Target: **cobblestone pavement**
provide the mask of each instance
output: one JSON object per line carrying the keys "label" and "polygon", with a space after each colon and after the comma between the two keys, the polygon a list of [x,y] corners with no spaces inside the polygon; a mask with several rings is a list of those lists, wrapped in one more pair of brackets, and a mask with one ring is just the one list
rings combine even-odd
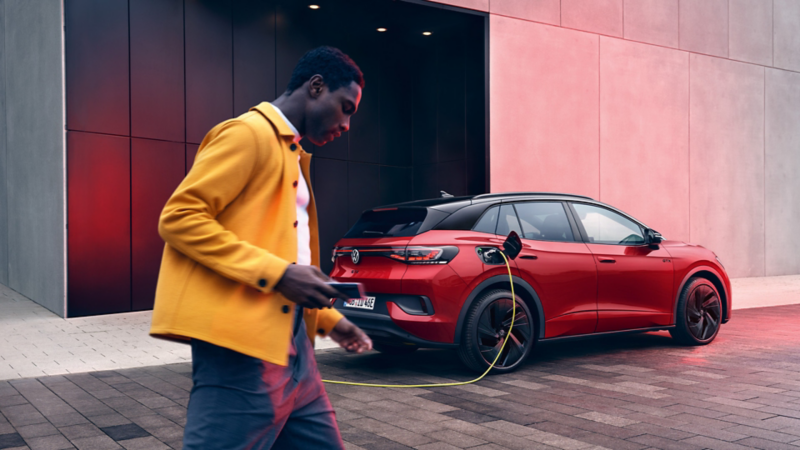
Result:
{"label": "cobblestone pavement", "polygon": [[[740,449],[744,448],[777,449],[800,447],[800,305],[734,311],[733,320],[723,328],[715,343],[705,347],[677,347],[666,333],[650,333],[539,345],[529,363],[513,374],[489,377],[473,386],[418,389],[382,389],[329,385],[327,390],[336,410],[342,434],[350,449],[452,449],[456,448],[569,449]],[[60,449],[64,448],[95,449],[116,448],[137,449],[179,448],[191,381],[189,363],[79,374],[0,381],[0,448]],[[323,377],[371,382],[421,383],[468,379],[454,354],[444,351],[421,351],[403,357],[387,357],[377,354],[349,355],[337,349],[316,354]]]}

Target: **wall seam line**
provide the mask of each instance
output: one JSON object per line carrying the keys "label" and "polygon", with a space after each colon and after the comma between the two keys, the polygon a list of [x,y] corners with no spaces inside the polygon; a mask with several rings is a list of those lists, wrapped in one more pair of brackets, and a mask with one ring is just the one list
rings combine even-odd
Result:
{"label": "wall seam line", "polygon": [[689,228],[688,232],[689,242],[693,242],[692,229],[692,211],[691,207],[692,201],[691,191],[692,183],[691,160],[692,156],[691,133],[691,114],[692,110],[691,97],[691,53],[687,53],[687,94],[688,102],[687,107],[688,111],[687,118],[687,142],[688,164],[688,214]]}
{"label": "wall seam line", "polygon": [[763,123],[763,146],[762,151],[763,161],[762,159],[763,169],[762,187],[763,203],[763,223],[762,227],[763,239],[764,257],[763,270],[764,268],[763,276],[768,276],[767,271],[767,245],[766,241],[767,215],[766,192],[766,179],[767,175],[766,170],[766,136],[767,132],[766,125],[766,116],[767,112],[766,105],[767,98],[766,89],[766,78],[767,76],[766,67],[763,67],[763,115],[762,119]]}
{"label": "wall seam line", "polygon": [[69,273],[68,262],[68,191],[67,178],[68,174],[67,169],[67,136],[66,113],[66,45],[65,22],[65,1],[60,1],[61,25],[60,33],[61,39],[61,84],[62,90],[61,94],[62,110],[62,128],[61,132],[62,138],[62,197],[63,205],[62,210],[64,227],[63,228],[63,274],[64,278],[63,283],[63,302],[62,317],[67,319],[68,307],[68,277]]}
{"label": "wall seam line", "polygon": [[129,264],[129,278],[130,282],[129,289],[129,311],[133,311],[133,290],[134,284],[133,279],[134,265],[133,256],[133,229],[132,225],[133,217],[133,170],[132,145],[133,141],[132,134],[132,94],[131,89],[132,85],[131,62],[131,2],[128,0],[128,73],[129,77],[128,81],[129,85],[128,91],[129,97],[129,129],[128,134],[129,170]]}

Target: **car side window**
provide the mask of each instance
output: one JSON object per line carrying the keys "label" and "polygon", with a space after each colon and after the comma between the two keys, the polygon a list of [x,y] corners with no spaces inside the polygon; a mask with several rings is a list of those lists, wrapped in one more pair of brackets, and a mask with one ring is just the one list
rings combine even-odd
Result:
{"label": "car side window", "polygon": [[485,212],[481,218],[478,221],[473,228],[473,231],[481,232],[485,233],[494,234],[497,227],[497,223],[499,210],[499,206],[493,206]]}
{"label": "car side window", "polygon": [[641,227],[636,223],[617,213],[607,209],[591,205],[576,203],[572,203],[573,206],[586,232],[590,242],[601,244],[628,245],[641,245],[645,243]]}
{"label": "car side window", "polygon": [[561,202],[526,202],[515,204],[518,216],[521,223],[523,233],[522,237],[526,239],[546,241],[552,241],[571,242],[575,240],[565,211]]}
{"label": "car side window", "polygon": [[521,237],[522,233],[518,218],[513,206],[509,204],[503,204],[500,208],[499,217],[496,232],[497,235],[503,236],[507,236],[512,230],[517,232]]}

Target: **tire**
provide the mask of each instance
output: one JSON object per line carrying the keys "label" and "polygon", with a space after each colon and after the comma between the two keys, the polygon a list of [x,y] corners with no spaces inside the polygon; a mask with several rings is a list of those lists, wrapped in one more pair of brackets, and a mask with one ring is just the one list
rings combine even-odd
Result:
{"label": "tire", "polygon": [[374,343],[372,348],[383,354],[390,355],[403,355],[412,353],[420,347],[409,345],[395,345]]}
{"label": "tire", "polygon": [[692,278],[685,284],[678,301],[675,327],[669,331],[674,340],[682,344],[695,346],[708,344],[713,341],[719,331],[722,318],[722,307],[719,293],[712,282],[703,278]]}
{"label": "tire", "polygon": [[[458,349],[458,354],[462,362],[471,370],[482,372],[489,368],[504,340],[503,336],[508,332],[511,316],[511,292],[506,290],[493,290],[481,296],[471,305],[464,322],[461,343]],[[532,314],[524,301],[517,296],[516,303],[516,315],[512,331],[513,340],[509,340],[491,373],[508,373],[519,367],[527,358],[536,342],[536,330]]]}

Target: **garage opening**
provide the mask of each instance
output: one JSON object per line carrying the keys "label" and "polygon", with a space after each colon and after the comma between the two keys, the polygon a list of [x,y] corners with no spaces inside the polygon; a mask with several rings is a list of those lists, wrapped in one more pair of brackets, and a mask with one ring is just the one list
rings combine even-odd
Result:
{"label": "garage opening", "polygon": [[312,154],[312,181],[319,211],[322,270],[329,272],[331,247],[356,221],[363,210],[381,205],[438,196],[442,190],[454,195],[479,194],[488,190],[487,15],[423,2],[383,0],[277,1],[259,0],[90,0],[65,2],[68,214],[68,312],[69,317],[151,309],[163,245],[157,233],[158,216],[165,202],[185,175],[206,132],[219,122],[238,115],[262,101],[271,101],[284,91],[296,62],[306,51],[323,44],[338,47],[354,59],[364,72],[366,83],[358,113],[352,119],[350,132],[321,148],[304,141],[300,144]]}

